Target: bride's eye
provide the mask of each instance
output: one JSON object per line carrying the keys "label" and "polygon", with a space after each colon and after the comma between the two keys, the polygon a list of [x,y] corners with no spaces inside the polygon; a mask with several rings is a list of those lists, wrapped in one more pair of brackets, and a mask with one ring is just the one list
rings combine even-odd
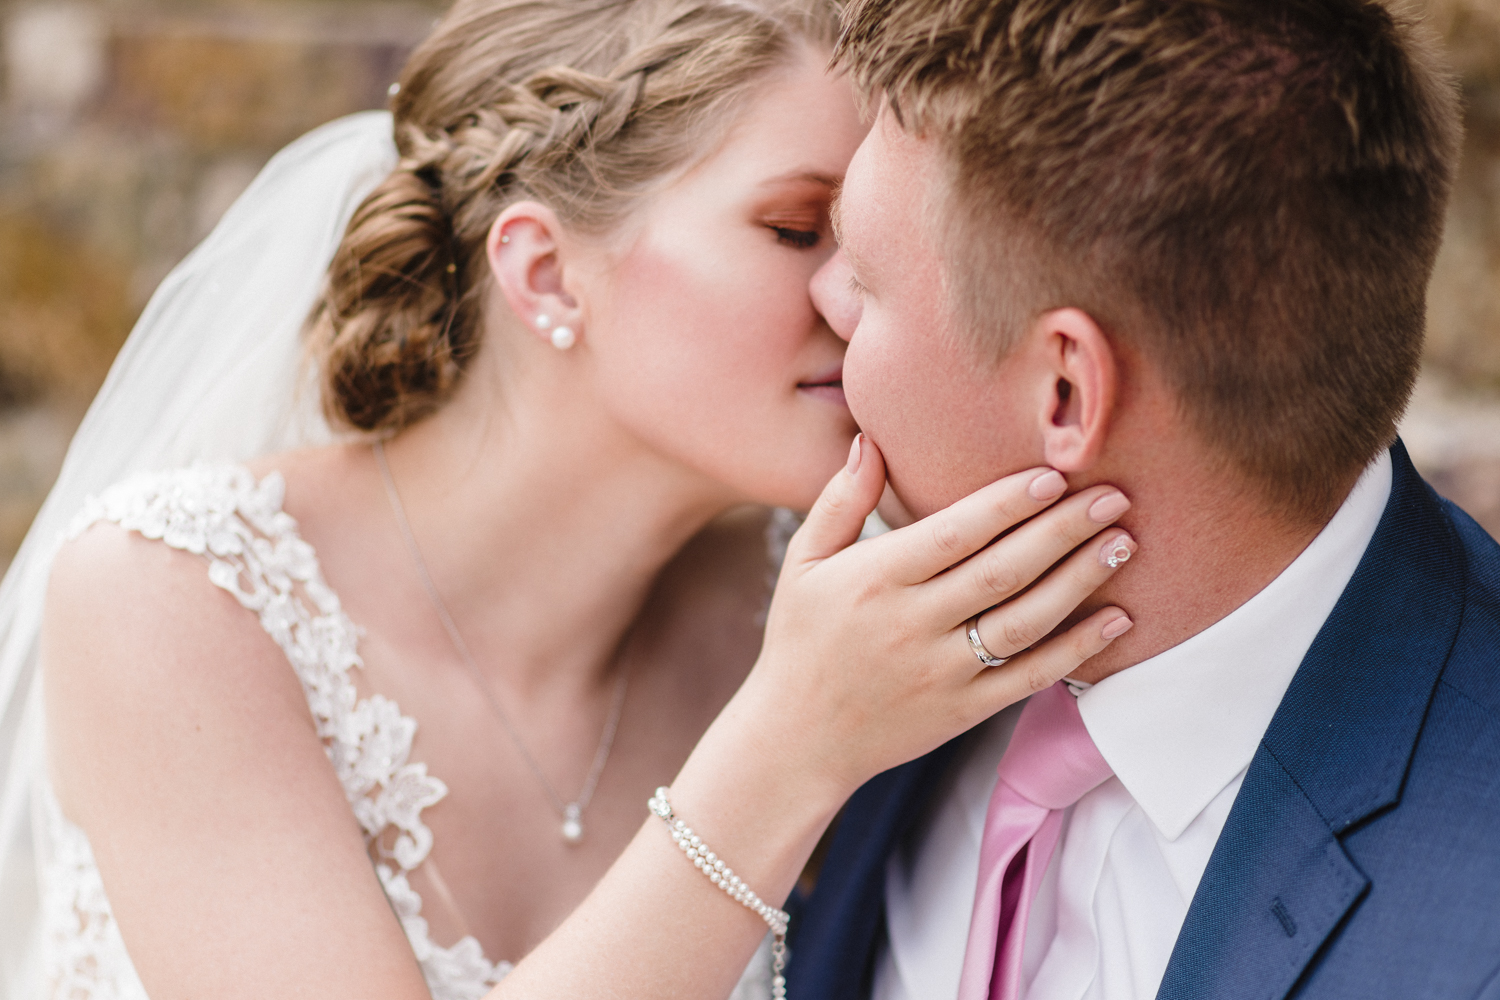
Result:
{"label": "bride's eye", "polygon": [[771,229],[776,233],[778,242],[797,249],[810,249],[816,246],[821,238],[819,232],[772,225]]}

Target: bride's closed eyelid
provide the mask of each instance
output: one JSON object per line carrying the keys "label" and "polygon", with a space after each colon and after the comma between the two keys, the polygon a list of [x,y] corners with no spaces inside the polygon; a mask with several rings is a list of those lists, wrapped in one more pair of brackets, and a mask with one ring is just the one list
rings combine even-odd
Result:
{"label": "bride's closed eyelid", "polygon": [[809,230],[783,226],[770,226],[775,233],[779,242],[798,249],[810,249],[816,247],[821,240],[821,234],[815,230]]}
{"label": "bride's closed eyelid", "polygon": [[778,211],[765,213],[759,216],[760,223],[769,227],[821,231],[829,228],[827,213],[804,211]]}
{"label": "bride's closed eyelid", "polygon": [[761,224],[774,233],[778,243],[796,249],[812,249],[821,244],[829,229],[826,211],[811,211],[799,210],[766,213],[761,219]]}
{"label": "bride's closed eyelid", "polygon": [[767,200],[756,206],[751,215],[753,221],[771,228],[824,232],[830,232],[829,207],[825,199],[796,198]]}

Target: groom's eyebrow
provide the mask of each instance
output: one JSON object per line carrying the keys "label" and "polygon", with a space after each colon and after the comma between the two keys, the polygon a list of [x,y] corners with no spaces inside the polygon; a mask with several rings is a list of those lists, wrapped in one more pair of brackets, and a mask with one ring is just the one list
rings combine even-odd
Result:
{"label": "groom's eyebrow", "polygon": [[792,181],[803,181],[810,182],[832,189],[837,189],[841,183],[841,178],[815,170],[805,169],[795,169],[785,173],[769,178],[762,182],[762,186],[769,186]]}
{"label": "groom's eyebrow", "polygon": [[842,187],[838,186],[833,192],[829,208],[829,217],[831,229],[836,242],[842,247],[844,242],[841,212],[841,205]]}
{"label": "groom's eyebrow", "polygon": [[857,276],[865,272],[861,260],[844,238],[844,233],[842,215],[842,185],[835,187],[829,210],[829,219],[833,235],[840,251],[842,251],[851,269]]}

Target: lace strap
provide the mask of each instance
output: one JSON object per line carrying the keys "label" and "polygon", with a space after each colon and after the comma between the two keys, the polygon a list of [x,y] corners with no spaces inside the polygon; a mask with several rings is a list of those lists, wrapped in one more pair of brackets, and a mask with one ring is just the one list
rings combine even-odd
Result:
{"label": "lace strap", "polygon": [[199,464],[188,468],[133,476],[88,501],[66,534],[74,538],[98,521],[108,521],[146,537],[208,558],[210,580],[257,614],[261,625],[285,653],[301,683],[318,730],[354,812],[372,843],[388,828],[397,831],[394,840],[381,851],[404,872],[419,866],[432,848],[432,834],[420,817],[421,811],[446,796],[447,786],[409,758],[417,722],[401,713],[397,704],[378,695],[360,700],[350,670],[362,664],[357,648],[360,632],[343,611],[335,593],[324,583],[315,550],[299,536],[296,521],[282,509],[286,483],[275,471],[258,481],[243,466]]}
{"label": "lace strap", "polygon": [[436,1000],[478,1000],[511,968],[508,963],[490,964],[474,937],[443,948],[430,940],[419,897],[407,882],[407,874],[422,864],[432,850],[433,838],[420,813],[446,796],[447,786],[410,757],[417,724],[392,701],[378,694],[360,700],[350,670],[363,665],[357,649],[361,632],[344,613],[336,594],[324,583],[315,550],[299,536],[296,521],[282,510],[285,482],[275,471],[258,482],[242,467],[199,464],[186,469],[135,476],[90,499],[65,534],[74,538],[101,520],[209,559],[209,579],[256,613],[262,626],[285,653],[301,683],[318,732],[376,861],[376,872],[404,928]]}

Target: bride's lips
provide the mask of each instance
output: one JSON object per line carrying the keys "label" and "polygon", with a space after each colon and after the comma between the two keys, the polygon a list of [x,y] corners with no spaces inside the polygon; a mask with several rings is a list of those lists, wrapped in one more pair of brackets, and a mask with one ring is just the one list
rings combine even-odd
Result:
{"label": "bride's lips", "polygon": [[810,395],[830,401],[842,406],[847,406],[842,380],[842,366],[798,383],[798,389]]}

